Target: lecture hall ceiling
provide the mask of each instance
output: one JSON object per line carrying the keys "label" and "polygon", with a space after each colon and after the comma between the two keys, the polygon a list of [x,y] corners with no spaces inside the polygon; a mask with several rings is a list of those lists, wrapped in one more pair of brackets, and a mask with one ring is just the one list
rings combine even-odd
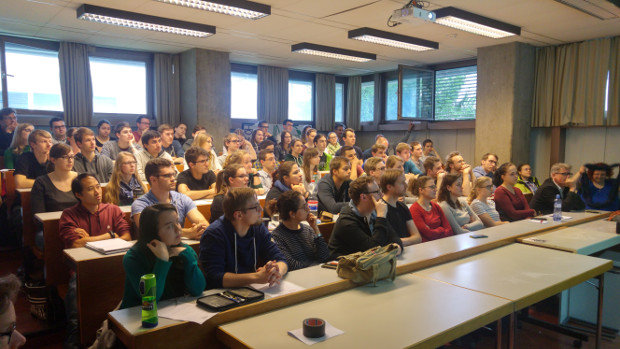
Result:
{"label": "lecture hall ceiling", "polygon": [[[200,48],[230,52],[233,62],[271,65],[318,72],[352,75],[395,69],[398,64],[423,65],[476,58],[478,48],[516,41],[538,46],[553,45],[609,36],[620,35],[620,18],[602,20],[551,0],[437,0],[427,2],[429,11],[451,6],[521,27],[521,35],[500,39],[492,39],[420,20],[390,28],[385,24],[392,11],[401,7],[408,1],[382,0],[256,0],[271,6],[271,15],[258,20],[250,20],[173,5],[151,0],[90,0],[86,2],[65,0],[0,0],[0,34],[85,43],[107,47],[174,53],[178,53],[193,48]],[[76,9],[83,3],[216,26],[217,34],[207,38],[192,38],[169,34],[119,27],[76,19]],[[369,27],[438,42],[439,50],[415,52],[348,39],[347,31],[361,27]],[[308,42],[377,54],[377,60],[365,63],[349,62],[291,52],[291,44]]]}

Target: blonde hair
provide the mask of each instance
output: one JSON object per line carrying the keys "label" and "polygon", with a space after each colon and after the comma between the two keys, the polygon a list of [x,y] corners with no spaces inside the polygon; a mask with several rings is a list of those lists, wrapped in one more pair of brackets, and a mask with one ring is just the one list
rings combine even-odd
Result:
{"label": "blonde hair", "polygon": [[[116,205],[120,204],[119,203],[120,187],[120,183],[122,179],[122,164],[126,158],[131,158],[136,161],[134,154],[125,151],[121,151],[118,155],[115,162],[113,171],[110,179],[105,189],[104,198],[103,202]],[[138,182],[141,187],[145,193],[147,192],[146,188],[143,182],[134,173],[134,177]]]}
{"label": "blonde hair", "polygon": [[[318,170],[318,166],[314,166],[314,168],[309,168],[311,167],[310,162],[314,157],[318,157],[320,152],[315,148],[308,148],[304,151],[302,165],[302,170],[304,174],[304,181],[311,184],[313,173]],[[314,130],[313,128],[308,130]]]}
{"label": "blonde hair", "polygon": [[11,143],[10,148],[14,154],[19,155],[21,154],[26,146],[29,145],[28,141],[28,137],[23,138],[22,134],[23,130],[29,127],[33,127],[34,132],[34,125],[27,123],[20,123],[15,130],[13,134],[13,138]]}
{"label": "blonde hair", "polygon": [[228,154],[227,158],[226,156],[225,162],[223,166],[223,168],[227,167],[232,164],[238,164],[243,166],[243,158],[245,155],[249,155],[249,153],[244,150],[239,150],[232,153]]}
{"label": "blonde hair", "polygon": [[[211,139],[212,144],[212,148],[211,151],[213,151],[213,137],[209,134],[205,132],[206,133],[200,133],[195,136],[193,141],[192,146],[197,146],[203,148],[204,143],[207,143],[208,139]],[[216,156],[212,156],[212,154],[210,154],[208,161],[210,170],[214,170],[216,167]]]}
{"label": "blonde hair", "polygon": [[477,178],[472,189],[470,193],[467,201],[469,205],[477,198],[478,194],[478,189],[480,189],[484,187],[486,182],[490,182],[492,185],[492,181],[491,178],[484,176],[480,176],[482,177]]}

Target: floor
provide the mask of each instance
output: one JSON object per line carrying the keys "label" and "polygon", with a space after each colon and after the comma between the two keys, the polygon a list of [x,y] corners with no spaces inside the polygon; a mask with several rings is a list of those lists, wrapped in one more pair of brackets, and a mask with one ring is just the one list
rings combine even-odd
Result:
{"label": "floor", "polygon": [[[28,301],[24,292],[20,292],[15,305],[16,309],[18,330],[27,337],[27,342],[25,348],[38,348],[61,349],[64,337],[64,331],[63,324],[57,323],[48,324],[35,318],[30,314]],[[572,338],[526,323],[521,323],[516,332],[516,339],[515,348],[574,349]],[[475,335],[476,339],[466,338],[452,342],[444,346],[445,349],[478,348],[482,349],[495,348],[495,337],[494,332],[487,330],[478,330]],[[9,273],[16,273],[22,262],[22,253],[18,250],[0,251],[0,275],[5,275]],[[541,320],[554,321],[553,312],[547,304],[540,304],[535,307],[530,308],[530,315]],[[603,339],[601,349],[620,349],[620,336],[613,340]],[[590,336],[588,341],[582,343],[582,348],[587,349],[594,348],[594,337]],[[503,339],[507,340],[507,334],[505,330]],[[506,341],[503,347],[507,347]]]}

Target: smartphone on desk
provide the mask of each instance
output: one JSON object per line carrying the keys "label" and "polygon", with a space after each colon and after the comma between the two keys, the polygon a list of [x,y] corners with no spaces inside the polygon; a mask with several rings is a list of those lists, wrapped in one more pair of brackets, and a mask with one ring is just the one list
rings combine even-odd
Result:
{"label": "smartphone on desk", "polygon": [[335,269],[337,269],[338,263],[338,261],[330,261],[321,265],[322,268]]}
{"label": "smartphone on desk", "polygon": [[482,238],[486,238],[489,236],[482,234],[471,234],[470,237],[471,238],[477,239]]}

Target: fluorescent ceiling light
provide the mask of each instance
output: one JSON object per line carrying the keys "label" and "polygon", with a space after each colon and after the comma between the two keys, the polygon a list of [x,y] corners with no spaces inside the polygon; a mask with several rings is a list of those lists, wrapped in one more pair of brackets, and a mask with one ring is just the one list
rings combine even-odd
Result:
{"label": "fluorescent ceiling light", "polygon": [[438,49],[439,45],[437,42],[430,41],[413,37],[388,32],[366,27],[349,31],[348,35],[349,38],[393,47],[415,51],[424,51]]}
{"label": "fluorescent ceiling light", "polygon": [[321,45],[304,42],[297,44],[291,46],[291,51],[293,52],[314,55],[325,57],[358,62],[366,62],[372,60],[376,60],[376,55],[369,53]]}
{"label": "fluorescent ceiling light", "polygon": [[188,36],[199,37],[206,37],[215,34],[215,27],[208,25],[182,21],[130,12],[108,8],[84,4],[77,9],[77,18],[90,21],[138,29],[142,29]]}
{"label": "fluorescent ceiling light", "polygon": [[436,15],[436,23],[451,27],[476,34],[494,38],[501,38],[516,35],[520,35],[521,28],[513,25],[492,19],[452,7],[446,7],[434,11]]}
{"label": "fluorescent ceiling light", "polygon": [[156,0],[162,2],[182,6],[194,8],[213,12],[255,20],[267,16],[271,14],[271,6],[244,0],[161,0]]}

